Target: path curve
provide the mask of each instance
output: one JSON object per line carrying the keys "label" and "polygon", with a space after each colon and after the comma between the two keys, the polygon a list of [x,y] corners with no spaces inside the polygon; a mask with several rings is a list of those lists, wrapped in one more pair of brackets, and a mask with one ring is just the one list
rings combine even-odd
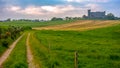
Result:
{"label": "path curve", "polygon": [[2,68],[2,66],[3,62],[7,59],[14,48],[19,40],[23,37],[24,34],[20,36],[17,40],[13,42],[14,43],[10,45],[10,46],[3,54],[0,58],[0,68]]}
{"label": "path curve", "polygon": [[26,43],[27,51],[27,56],[28,68],[39,68],[37,65],[36,66],[33,60],[33,56],[30,48],[29,42],[30,34],[30,32],[27,37]]}

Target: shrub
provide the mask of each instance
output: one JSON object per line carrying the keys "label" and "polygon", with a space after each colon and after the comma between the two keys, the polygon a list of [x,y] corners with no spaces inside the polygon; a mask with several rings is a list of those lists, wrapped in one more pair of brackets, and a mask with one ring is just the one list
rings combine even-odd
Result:
{"label": "shrub", "polygon": [[120,60],[120,55],[116,54],[112,54],[108,56],[111,58],[109,59],[114,60]]}
{"label": "shrub", "polygon": [[27,30],[31,30],[33,28],[28,26],[25,27],[26,26],[22,27],[22,31]]}
{"label": "shrub", "polygon": [[4,40],[3,39],[2,44],[4,47],[8,47],[8,43],[9,45],[8,41]]}

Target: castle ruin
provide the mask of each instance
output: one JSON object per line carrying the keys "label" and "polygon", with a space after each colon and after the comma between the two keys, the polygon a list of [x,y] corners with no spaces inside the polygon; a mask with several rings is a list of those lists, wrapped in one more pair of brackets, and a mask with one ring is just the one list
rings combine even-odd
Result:
{"label": "castle ruin", "polygon": [[105,18],[106,15],[104,14],[107,12],[103,11],[105,12],[91,12],[91,10],[88,10],[88,18]]}

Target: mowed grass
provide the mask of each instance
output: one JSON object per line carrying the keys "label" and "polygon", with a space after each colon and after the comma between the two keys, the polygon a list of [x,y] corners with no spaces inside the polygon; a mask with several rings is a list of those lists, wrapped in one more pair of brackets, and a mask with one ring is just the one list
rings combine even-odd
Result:
{"label": "mowed grass", "polygon": [[26,52],[27,54],[26,49],[26,35],[27,37],[26,33],[23,37],[17,44],[13,50],[8,58],[3,64],[3,68],[28,68],[27,61]]}
{"label": "mowed grass", "polygon": [[[116,25],[118,26],[114,26],[105,28],[101,28],[93,30],[78,32],[80,31],[58,31],[46,30],[36,31],[34,34],[34,36],[40,41],[37,43],[32,43],[33,44],[32,47],[35,52],[36,52],[35,56],[39,58],[38,61],[42,61],[39,63],[43,63],[47,68],[51,67],[52,68],[74,68],[74,52],[77,51],[78,53],[78,67],[81,68],[120,68],[120,25]],[[33,40],[31,37],[31,39],[31,43]]]}
{"label": "mowed grass", "polygon": [[92,30],[97,28],[101,28],[111,26],[120,24],[120,21],[118,20],[78,20],[76,21],[72,22],[74,23],[68,23],[60,25],[49,26],[43,27],[37,27],[32,29],[41,30],[65,30],[66,31],[70,30],[79,31],[77,30],[81,31],[88,30]]}
{"label": "mowed grass", "polygon": [[18,21],[4,22],[0,22],[0,26],[11,26],[9,25],[14,26],[24,26],[37,27],[49,26],[54,25],[58,25],[68,23],[74,22],[76,20],[65,20],[61,21],[48,21],[42,22],[38,22],[24,21]]}

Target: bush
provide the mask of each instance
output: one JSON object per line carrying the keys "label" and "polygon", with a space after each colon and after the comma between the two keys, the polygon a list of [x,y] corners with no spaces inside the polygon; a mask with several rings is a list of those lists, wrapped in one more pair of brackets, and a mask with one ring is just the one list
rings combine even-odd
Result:
{"label": "bush", "polygon": [[27,27],[22,27],[22,31],[27,30],[31,30],[32,28],[33,27],[25,26]]}
{"label": "bush", "polygon": [[8,41],[4,40],[3,42],[2,40],[2,44],[4,47],[8,47],[8,43],[9,45]]}
{"label": "bush", "polygon": [[112,54],[109,56],[111,60],[120,60],[120,55],[116,54]]}

